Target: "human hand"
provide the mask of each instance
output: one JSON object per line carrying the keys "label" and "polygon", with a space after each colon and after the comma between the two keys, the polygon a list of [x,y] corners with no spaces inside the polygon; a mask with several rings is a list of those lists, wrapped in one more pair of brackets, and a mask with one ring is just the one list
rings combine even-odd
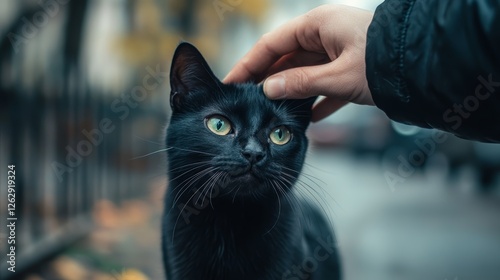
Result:
{"label": "human hand", "polygon": [[238,62],[224,79],[225,83],[252,81],[259,82],[265,79],[264,86],[264,93],[271,99],[279,99],[283,98],[298,99],[321,95],[326,97],[314,105],[312,120],[318,121],[326,117],[350,102],[361,104],[375,105],[366,81],[365,65],[366,33],[374,14],[367,11],[342,5],[325,5],[316,8],[305,14],[294,19],[273,31],[263,35],[251,50]]}

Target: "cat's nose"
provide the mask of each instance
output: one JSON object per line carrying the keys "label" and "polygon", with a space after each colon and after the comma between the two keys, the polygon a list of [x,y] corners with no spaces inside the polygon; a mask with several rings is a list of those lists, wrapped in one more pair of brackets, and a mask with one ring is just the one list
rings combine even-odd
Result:
{"label": "cat's nose", "polygon": [[247,159],[251,164],[255,164],[258,163],[264,159],[265,155],[262,151],[248,150],[243,150],[242,153],[243,157]]}
{"label": "cat's nose", "polygon": [[250,139],[244,147],[241,152],[242,156],[252,164],[255,164],[260,162],[265,158],[265,154],[263,149],[261,145],[254,139]]}

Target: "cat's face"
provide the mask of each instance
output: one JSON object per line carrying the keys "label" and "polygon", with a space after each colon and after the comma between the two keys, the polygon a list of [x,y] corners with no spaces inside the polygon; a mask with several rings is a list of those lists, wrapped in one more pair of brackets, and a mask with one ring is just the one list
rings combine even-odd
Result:
{"label": "cat's face", "polygon": [[167,143],[170,179],[175,181],[179,190],[193,187],[202,188],[207,192],[215,191],[222,197],[245,197],[249,195],[258,196],[275,196],[276,192],[287,191],[296,180],[302,168],[307,147],[305,132],[310,121],[311,109],[314,98],[303,100],[271,101],[265,97],[261,86],[250,84],[223,84],[216,78],[199,52],[191,44],[181,43],[175,53],[170,74],[171,84],[171,99],[172,115],[167,133]]}

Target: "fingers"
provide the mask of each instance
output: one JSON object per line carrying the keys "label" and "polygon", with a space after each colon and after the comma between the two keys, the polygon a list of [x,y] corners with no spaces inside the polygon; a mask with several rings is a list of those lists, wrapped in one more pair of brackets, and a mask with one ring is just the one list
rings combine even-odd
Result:
{"label": "fingers", "polygon": [[313,122],[317,122],[325,118],[338,110],[344,106],[349,102],[346,101],[328,97],[326,97],[315,104],[312,110],[312,116],[311,121]]}
{"label": "fingers", "polygon": [[293,68],[300,67],[318,65],[329,63],[331,60],[327,54],[323,52],[321,53],[313,52],[302,50],[297,50],[282,57],[265,72],[263,76],[267,77],[282,71]]}
{"label": "fingers", "polygon": [[350,65],[350,60],[344,56],[340,55],[338,59],[326,64],[288,69],[280,72],[266,79],[264,83],[264,93],[271,99],[279,99],[283,98],[296,99],[306,98],[312,96],[322,95],[347,100],[348,96],[353,85],[352,80],[344,69],[349,69]]}
{"label": "fingers", "polygon": [[248,53],[237,63],[223,81],[227,83],[234,83],[251,81],[259,82],[265,79],[264,86],[264,92],[271,99],[287,98],[292,99],[301,99],[313,96],[322,95],[326,97],[315,105],[313,109],[313,121],[320,120],[341,108],[348,102],[374,105],[366,80],[365,60],[366,30],[374,14],[360,10],[339,6],[328,5],[316,8],[308,13],[293,20],[273,31],[264,35]]}
{"label": "fingers", "polygon": [[283,56],[301,48],[297,35],[303,27],[303,17],[299,17],[292,20],[286,24],[262,36],[260,40],[255,45],[234,67],[224,79],[223,83],[230,83],[245,82],[250,80],[258,82],[265,77],[261,76],[276,62]]}

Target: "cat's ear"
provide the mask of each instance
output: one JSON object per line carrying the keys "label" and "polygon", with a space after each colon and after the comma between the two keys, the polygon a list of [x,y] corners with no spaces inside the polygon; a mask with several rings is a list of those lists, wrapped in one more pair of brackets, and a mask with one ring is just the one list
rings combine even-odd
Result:
{"label": "cat's ear", "polygon": [[183,103],[190,94],[217,87],[220,82],[210,68],[200,52],[191,44],[183,42],[176,49],[173,58],[170,73],[170,80],[171,90],[170,103],[171,107],[174,111],[182,108]]}

